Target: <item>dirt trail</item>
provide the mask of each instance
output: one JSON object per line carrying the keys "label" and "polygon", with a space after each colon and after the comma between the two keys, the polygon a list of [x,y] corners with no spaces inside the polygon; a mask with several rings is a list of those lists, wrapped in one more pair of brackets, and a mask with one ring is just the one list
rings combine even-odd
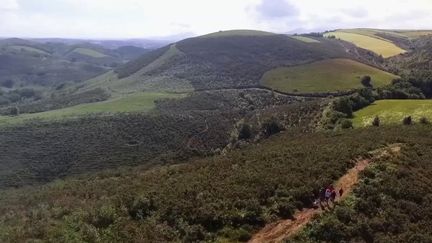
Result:
{"label": "dirt trail", "polygon": [[[308,208],[295,213],[293,219],[281,220],[266,226],[263,229],[253,236],[249,243],[272,243],[281,242],[297,233],[317,215],[321,214],[326,211],[320,208],[316,209],[312,208]],[[366,159],[360,159],[356,160],[356,165],[352,168],[344,175],[334,184],[337,191],[342,187],[344,191],[343,196],[336,199],[337,202],[345,199],[352,191],[354,187],[359,181],[359,173],[364,170],[370,163],[379,158],[391,156],[400,152],[401,146],[400,144],[394,144],[382,149],[370,152],[372,158]]]}

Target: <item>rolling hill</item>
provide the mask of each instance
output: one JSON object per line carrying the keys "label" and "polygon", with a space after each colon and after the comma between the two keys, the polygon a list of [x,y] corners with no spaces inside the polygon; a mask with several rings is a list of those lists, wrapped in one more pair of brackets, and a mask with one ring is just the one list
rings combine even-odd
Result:
{"label": "rolling hill", "polygon": [[119,51],[104,48],[104,47],[92,44],[85,44],[69,45],[61,43],[43,42],[44,43],[29,40],[17,39],[0,39],[0,83],[7,81],[13,81],[14,87],[33,86],[46,86],[51,87],[66,82],[77,82],[86,80],[108,71],[114,66],[122,64],[143,54],[147,50],[135,48],[133,56],[129,50],[126,54],[123,48]]}
{"label": "rolling hill", "polygon": [[134,90],[163,91],[176,91],[205,90],[235,88],[261,87],[260,80],[265,73],[275,68],[295,66],[328,59],[339,58],[345,58],[376,66],[381,66],[378,56],[374,55],[349,44],[330,39],[315,37],[281,35],[264,32],[241,30],[220,32],[184,40],[146,54],[141,57],[118,68],[113,72],[90,80],[81,90],[97,88],[107,88],[115,92],[128,93]]}

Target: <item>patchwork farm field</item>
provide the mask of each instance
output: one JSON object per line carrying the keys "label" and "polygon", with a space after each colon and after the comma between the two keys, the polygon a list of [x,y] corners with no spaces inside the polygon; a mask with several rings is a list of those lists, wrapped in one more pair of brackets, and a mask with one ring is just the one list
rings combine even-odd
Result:
{"label": "patchwork farm field", "polygon": [[412,116],[414,123],[418,122],[420,118],[424,117],[432,121],[432,100],[380,100],[369,106],[361,110],[354,113],[354,117],[353,122],[354,127],[361,127],[370,126],[373,120],[376,116],[380,117],[381,124],[401,124],[403,119],[408,116]]}
{"label": "patchwork farm field", "polygon": [[361,81],[361,77],[368,75],[372,77],[372,85],[375,87],[380,87],[388,84],[398,76],[349,59],[330,59],[309,64],[291,67],[284,67],[275,69],[268,72],[262,77],[262,84],[267,87],[280,91],[294,93],[294,92],[305,93],[319,93],[345,91],[363,87]]}
{"label": "patchwork farm field", "polygon": [[130,95],[121,97],[101,102],[83,104],[61,109],[37,113],[27,114],[22,114],[18,116],[0,116],[0,126],[5,125],[14,125],[33,120],[58,120],[74,118],[95,114],[118,113],[141,112],[147,112],[155,107],[155,101],[159,99],[170,98],[177,98],[182,97],[185,95],[162,93],[137,93]]}
{"label": "patchwork farm field", "polygon": [[373,37],[373,34],[369,33],[364,34],[344,32],[342,31],[337,31],[335,32],[331,32],[326,34],[326,36],[335,36],[335,37],[352,43],[358,46],[358,47],[366,49],[381,55],[386,58],[398,55],[407,52],[393,43],[382,38],[377,37]]}

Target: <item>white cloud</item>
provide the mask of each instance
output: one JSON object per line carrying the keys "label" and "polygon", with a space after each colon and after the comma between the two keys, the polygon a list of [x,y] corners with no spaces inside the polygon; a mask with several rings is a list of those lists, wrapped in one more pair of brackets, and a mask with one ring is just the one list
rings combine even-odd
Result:
{"label": "white cloud", "polygon": [[179,1],[165,0],[16,0],[0,0],[0,36],[11,36],[26,37],[33,36],[42,37],[46,36],[57,37],[86,37],[121,38],[155,36],[172,35],[189,32],[200,34],[221,30],[234,29],[258,29],[279,32],[288,32],[294,30],[321,30],[339,28],[366,27],[389,28],[432,28],[432,3],[428,0],[361,0],[304,0],[300,1],[288,0],[185,0]]}
{"label": "white cloud", "polygon": [[17,1],[15,0],[0,0],[0,11],[8,11],[15,10],[19,9],[19,6]]}

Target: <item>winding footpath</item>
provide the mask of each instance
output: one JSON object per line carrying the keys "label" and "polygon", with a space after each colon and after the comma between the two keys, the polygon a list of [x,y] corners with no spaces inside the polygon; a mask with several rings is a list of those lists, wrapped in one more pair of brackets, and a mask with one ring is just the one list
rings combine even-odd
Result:
{"label": "winding footpath", "polygon": [[[319,208],[308,208],[296,212],[293,217],[293,219],[281,220],[271,224],[269,224],[253,236],[249,243],[274,243],[281,242],[293,236],[297,233],[305,226],[316,216],[322,214],[327,210]],[[356,160],[356,165],[352,168],[344,175],[334,184],[337,189],[343,188],[344,192],[342,197],[337,197],[336,202],[344,200],[348,196],[350,195],[354,187],[359,181],[359,176],[360,172],[366,169],[370,163],[380,158],[394,156],[399,154],[401,148],[401,144],[394,144],[382,149],[381,149],[370,152],[372,158],[364,159],[360,159]]]}

